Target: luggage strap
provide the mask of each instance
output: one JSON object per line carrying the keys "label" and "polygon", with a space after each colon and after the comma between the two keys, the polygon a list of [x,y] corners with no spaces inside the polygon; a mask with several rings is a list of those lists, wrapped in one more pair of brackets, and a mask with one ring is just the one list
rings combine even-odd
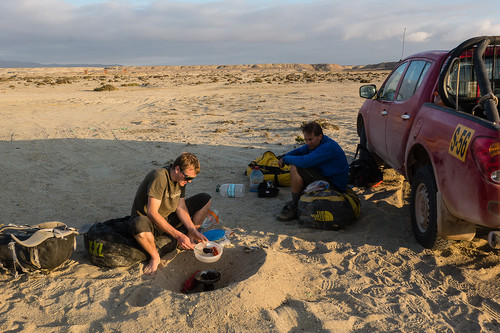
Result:
{"label": "luggage strap", "polygon": [[258,164],[260,163],[253,161],[248,165],[249,167],[258,166],[260,170],[264,173],[280,175],[281,174],[285,174],[290,173],[290,171],[286,171],[281,169],[281,168],[275,166],[271,166],[262,164]]}
{"label": "luggage strap", "polygon": [[39,245],[49,238],[63,238],[69,236],[73,234],[78,234],[77,230],[71,228],[67,230],[53,229],[41,229],[37,231],[26,240],[21,240],[12,234],[11,233],[11,238],[17,243],[25,247],[31,248]]}
{"label": "luggage strap", "polygon": [[258,164],[258,162],[253,161],[248,165],[249,167],[258,166],[261,171],[262,171],[264,175],[269,174],[274,175],[274,184],[280,187],[279,176],[285,174],[290,173],[290,171],[286,171],[281,169],[281,168],[275,166],[271,166]]}
{"label": "luggage strap", "polygon": [[26,270],[20,263],[17,257],[17,255],[15,249],[15,244],[13,241],[8,244],[8,248],[11,252],[12,254],[13,266],[12,271],[14,275],[15,279],[16,278],[18,277],[18,273],[16,267],[16,265],[20,267],[20,269],[24,272],[26,272]]}

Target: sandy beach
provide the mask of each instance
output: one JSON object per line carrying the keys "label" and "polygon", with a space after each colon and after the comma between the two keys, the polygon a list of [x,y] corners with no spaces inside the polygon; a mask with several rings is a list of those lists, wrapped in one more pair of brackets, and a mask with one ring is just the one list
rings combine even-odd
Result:
{"label": "sandy beach", "polygon": [[[490,249],[482,234],[470,242],[458,242],[441,251],[424,250],[415,240],[410,227],[409,184],[391,169],[385,170],[384,183],[372,189],[354,188],[361,201],[361,216],[354,224],[338,232],[304,228],[296,222],[278,222],[275,217],[290,198],[290,188],[281,188],[277,198],[259,198],[248,190],[248,178],[243,174],[248,163],[269,149],[279,155],[296,147],[302,121],[318,120],[325,125],[325,133],[340,144],[351,162],[357,146],[356,115],[363,101],[358,95],[359,86],[366,82],[381,85],[387,71],[352,71],[333,66],[294,65],[150,67],[0,69],[0,176],[1,209],[0,224],[33,224],[58,220],[74,228],[128,215],[137,187],[149,170],[165,165],[186,150],[195,154],[202,164],[197,180],[187,186],[187,196],[206,191],[211,194],[222,221],[219,228],[234,231],[220,261],[212,264],[200,263],[190,251],[175,251],[161,258],[163,267],[153,277],[142,275],[142,263],[128,268],[103,269],[93,265],[85,253],[82,235],[77,238],[77,248],[68,262],[49,274],[22,275],[16,279],[3,269],[0,278],[0,332],[448,332],[498,332],[500,328],[500,251]],[[181,294],[181,283],[197,270],[211,268],[223,272],[215,291]],[[244,198],[224,198],[214,190],[221,183],[242,183],[247,187]],[[108,84],[117,90],[94,91]]]}

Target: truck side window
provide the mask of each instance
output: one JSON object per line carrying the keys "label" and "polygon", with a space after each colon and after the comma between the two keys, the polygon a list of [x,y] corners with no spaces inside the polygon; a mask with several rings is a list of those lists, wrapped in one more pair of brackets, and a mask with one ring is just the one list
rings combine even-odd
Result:
{"label": "truck side window", "polygon": [[380,97],[383,100],[391,101],[395,99],[395,93],[399,82],[406,67],[408,63],[403,63],[395,70],[387,80],[382,90]]}
{"label": "truck side window", "polygon": [[420,85],[428,70],[430,66],[430,62],[425,61],[421,60],[416,60],[411,62],[401,84],[400,88],[398,92],[397,100],[406,100],[413,96],[417,89]]}

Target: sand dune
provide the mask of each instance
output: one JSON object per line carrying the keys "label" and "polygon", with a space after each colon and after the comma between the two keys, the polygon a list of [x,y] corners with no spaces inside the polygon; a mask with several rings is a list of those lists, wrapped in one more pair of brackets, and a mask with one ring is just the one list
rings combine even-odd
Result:
{"label": "sand dune", "polygon": [[[78,237],[77,249],[66,264],[47,275],[24,275],[16,279],[5,270],[0,277],[0,330],[7,332],[109,332],[113,331],[134,332],[156,331],[173,332],[389,332],[498,332],[500,325],[500,253],[490,249],[483,238],[453,244],[449,249],[438,251],[425,250],[415,242],[411,230],[408,197],[409,185],[392,170],[386,170],[384,184],[373,189],[355,189],[362,201],[362,214],[355,224],[336,232],[303,228],[295,222],[279,222],[274,217],[289,198],[289,188],[281,188],[278,198],[262,199],[247,191],[244,198],[223,198],[215,191],[216,185],[227,182],[249,184],[243,173],[249,162],[267,150],[282,153],[294,148],[301,122],[318,119],[326,125],[326,134],[338,141],[352,161],[358,141],[355,122],[357,110],[363,102],[357,95],[362,81],[380,84],[386,72],[313,71],[309,68],[218,68],[214,69],[135,67],[125,68],[90,68],[0,69],[0,183],[3,212],[0,223],[32,224],[57,220],[77,228],[85,224],[128,215],[137,186],[147,172],[170,161],[183,151],[194,152],[201,160],[202,170],[197,180],[188,186],[188,196],[202,191],[213,195],[213,204],[221,214],[222,228],[232,230],[232,247],[225,249],[222,259],[215,264],[201,264],[191,252],[174,252],[162,258],[163,268],[153,277],[143,276],[141,263],[129,268],[103,269],[92,265],[84,252],[83,237]],[[216,290],[185,295],[180,292],[182,282],[198,269],[216,268],[224,274]],[[118,90],[97,92],[94,88],[111,84]]]}

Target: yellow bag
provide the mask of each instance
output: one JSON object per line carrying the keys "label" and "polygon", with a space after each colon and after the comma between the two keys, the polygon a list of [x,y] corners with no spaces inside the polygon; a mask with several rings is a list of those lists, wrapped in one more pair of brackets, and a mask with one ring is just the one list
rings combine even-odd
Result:
{"label": "yellow bag", "polygon": [[264,181],[273,181],[275,186],[290,186],[291,182],[290,173],[290,166],[286,165],[281,169],[278,164],[278,159],[274,153],[270,151],[266,151],[263,155],[259,157],[250,163],[247,168],[246,171],[247,176],[250,176],[253,166],[258,166],[264,175]]}

